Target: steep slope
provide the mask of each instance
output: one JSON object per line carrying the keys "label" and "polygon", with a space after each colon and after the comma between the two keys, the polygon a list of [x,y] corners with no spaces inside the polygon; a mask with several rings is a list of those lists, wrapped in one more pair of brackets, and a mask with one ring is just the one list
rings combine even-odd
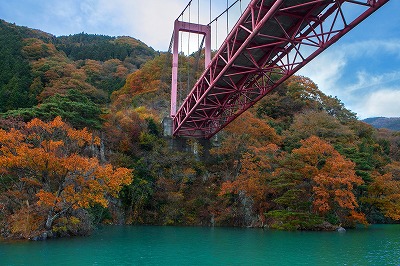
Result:
{"label": "steep slope", "polygon": [[[398,201],[391,202],[390,198],[398,198],[398,193],[386,186],[385,182],[395,187],[399,187],[396,139],[388,143],[373,127],[357,120],[356,114],[347,109],[339,99],[324,95],[312,81],[305,77],[294,76],[219,133],[217,145],[212,148],[209,160],[200,164],[178,156],[174,152],[161,149],[154,136],[136,134],[138,142],[149,146],[145,153],[140,153],[140,162],[136,167],[142,169],[145,161],[146,171],[137,174],[145,184],[146,200],[140,204],[135,204],[129,196],[124,205],[131,211],[128,221],[134,223],[225,225],[234,226],[266,226],[282,229],[330,230],[340,224],[351,227],[357,223],[376,222],[386,222],[399,219],[400,208]],[[129,109],[133,112],[144,109],[149,113],[164,114],[169,108],[159,103],[168,102],[168,86],[159,78],[169,73],[157,74],[162,71],[160,58],[145,63],[141,70],[130,75],[124,87],[113,93],[112,105],[115,110]],[[187,64],[182,64],[179,69],[183,73],[188,73]],[[383,192],[381,199],[377,194],[381,188]],[[130,190],[131,195],[139,196],[134,190]],[[190,62],[194,62],[194,58],[185,58]],[[203,150],[198,142],[196,149]],[[129,147],[136,147],[133,140]],[[132,113],[128,116],[134,121]],[[125,120],[128,115],[125,111]]]}
{"label": "steep slope", "polygon": [[[40,31],[14,25],[0,20],[0,55],[2,59],[0,63],[0,113],[6,113],[5,117],[20,116],[26,121],[36,117],[44,119],[52,119],[59,115],[75,126],[82,127],[71,121],[71,117],[78,115],[86,118],[84,107],[75,110],[70,106],[92,106],[96,109],[109,102],[109,98],[112,92],[122,87],[128,74],[136,71],[147,60],[154,58],[156,52],[145,44],[131,37],[113,37],[100,35],[80,34],[57,37]],[[95,111],[90,119],[94,119],[98,122],[83,125],[84,126],[95,125],[99,126],[99,116],[101,112]],[[82,94],[84,97],[68,97],[70,90],[74,90],[74,94]],[[68,98],[68,104],[60,103]],[[35,106],[39,104],[43,106]]]}
{"label": "steep slope", "polygon": [[0,20],[0,58],[1,56],[0,65],[0,112],[1,112],[11,109],[22,107],[28,107],[34,105],[35,103],[34,95],[30,95],[29,87],[32,82],[31,68],[28,60],[24,55],[22,49],[24,45],[21,30],[19,27],[9,24],[2,20]]}

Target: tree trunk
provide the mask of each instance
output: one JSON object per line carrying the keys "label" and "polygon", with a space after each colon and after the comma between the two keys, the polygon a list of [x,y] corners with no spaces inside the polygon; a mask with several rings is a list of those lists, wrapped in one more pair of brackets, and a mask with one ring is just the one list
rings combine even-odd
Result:
{"label": "tree trunk", "polygon": [[67,207],[61,211],[56,213],[57,214],[53,214],[53,208],[49,211],[45,225],[45,228],[48,230],[50,230],[55,219],[56,219],[69,210],[73,205],[72,203],[71,205]]}
{"label": "tree trunk", "polygon": [[52,215],[52,211],[49,211],[45,225],[45,228],[48,230],[50,230],[52,226],[52,224],[54,220],[55,216]]}
{"label": "tree trunk", "polygon": [[105,155],[105,149],[104,138],[104,134],[102,131],[100,141],[100,160],[103,164],[106,160]]}

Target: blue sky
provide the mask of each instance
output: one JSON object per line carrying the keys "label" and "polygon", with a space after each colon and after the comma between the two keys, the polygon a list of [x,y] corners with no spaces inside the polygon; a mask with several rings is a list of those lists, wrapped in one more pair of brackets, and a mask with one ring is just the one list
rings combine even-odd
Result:
{"label": "blue sky", "polygon": [[336,96],[343,102],[347,108],[357,113],[360,118],[379,116],[394,117],[400,117],[400,0],[390,0],[387,4],[373,14],[331,47],[300,71],[302,75],[310,77],[325,94]]}
{"label": "blue sky", "polygon": [[[299,74],[310,77],[319,87],[326,94],[338,97],[344,103],[346,107],[357,113],[360,118],[376,116],[400,117],[400,0],[390,0],[388,3],[300,71]],[[157,50],[167,51],[171,37],[173,22],[189,1],[187,0],[47,0],[0,0],[0,18],[18,25],[39,29],[58,36],[78,33],[82,32],[115,36],[127,35],[139,39]],[[202,11],[199,19],[202,24],[209,21],[208,0],[199,0]],[[213,0],[212,11],[212,17],[220,13],[226,5],[226,1],[218,0]],[[194,0],[191,17],[192,21],[197,21],[195,7],[198,1]],[[214,48],[224,39],[220,36],[218,41],[212,40]],[[223,32],[224,25],[219,24],[219,33]],[[250,0],[243,0],[244,4]]]}

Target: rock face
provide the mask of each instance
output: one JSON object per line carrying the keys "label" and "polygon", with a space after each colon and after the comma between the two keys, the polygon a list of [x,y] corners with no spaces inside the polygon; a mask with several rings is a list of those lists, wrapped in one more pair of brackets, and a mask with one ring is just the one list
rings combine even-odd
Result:
{"label": "rock face", "polygon": [[346,232],[346,229],[342,227],[339,227],[339,229],[338,227],[336,231],[341,232],[341,233]]}
{"label": "rock face", "polygon": [[338,227],[326,221],[325,220],[322,224],[315,226],[314,230],[317,231],[334,231],[338,229]]}
{"label": "rock face", "polygon": [[46,231],[41,234],[32,238],[31,240],[36,241],[42,241],[53,237],[53,235],[52,231]]}

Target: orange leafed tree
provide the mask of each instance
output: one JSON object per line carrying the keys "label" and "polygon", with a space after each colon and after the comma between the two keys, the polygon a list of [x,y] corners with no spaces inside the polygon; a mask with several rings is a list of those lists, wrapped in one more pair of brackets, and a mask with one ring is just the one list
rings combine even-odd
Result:
{"label": "orange leafed tree", "polygon": [[240,171],[242,166],[242,156],[247,152],[252,151],[270,144],[278,144],[283,140],[275,131],[275,130],[264,121],[256,117],[251,112],[245,112],[229,125],[224,131],[231,133],[223,139],[220,147],[211,150],[211,153],[225,159],[225,166],[232,177],[236,177]]}
{"label": "orange leafed tree", "polygon": [[[14,206],[14,208],[35,207],[38,213],[43,213],[44,229],[50,230],[54,221],[60,217],[66,215],[68,211],[80,208],[87,208],[95,204],[99,204],[106,207],[108,204],[106,195],[116,196],[123,185],[131,184],[132,176],[132,170],[124,168],[113,168],[111,164],[101,165],[94,155],[95,151],[100,143],[100,140],[85,129],[77,130],[72,128],[58,117],[47,123],[35,118],[20,130],[12,129],[8,131],[0,130],[0,174],[8,176],[14,181],[7,189],[8,199],[0,198],[4,201],[24,202]],[[15,214],[20,210],[14,210]]]}
{"label": "orange leafed tree", "polygon": [[222,142],[221,146],[211,151],[211,153],[218,156],[223,163],[226,170],[225,174],[224,181],[221,185],[220,197],[228,196],[242,202],[243,207],[245,202],[251,202],[251,206],[252,212],[257,215],[259,224],[265,223],[264,214],[270,206],[267,200],[267,195],[271,193],[271,189],[268,185],[268,179],[273,170],[271,165],[279,150],[278,144],[283,140],[268,123],[256,117],[251,112],[245,112],[226,128],[226,131],[230,133]]}
{"label": "orange leafed tree", "polygon": [[355,196],[353,192],[354,187],[363,183],[362,179],[355,174],[354,163],[340,155],[331,145],[315,136],[311,137],[301,142],[302,146],[292,152],[305,164],[300,170],[304,177],[310,178],[312,187],[313,209],[316,213],[323,216],[334,210],[338,219],[343,223],[351,223],[357,221],[362,223],[366,222],[364,215],[356,211],[358,204]]}
{"label": "orange leafed tree", "polygon": [[274,144],[268,144],[264,147],[257,148],[255,147],[248,147],[252,149],[243,154],[241,160],[241,168],[237,177],[232,181],[225,181],[221,186],[221,190],[218,196],[222,196],[231,193],[238,195],[243,193],[252,200],[253,204],[252,205],[253,210],[258,216],[262,225],[265,221],[264,213],[269,209],[270,205],[267,199],[267,195],[274,192],[268,184],[271,170],[271,162],[273,157],[278,150],[278,146]]}
{"label": "orange leafed tree", "polygon": [[373,205],[379,209],[385,216],[390,218],[394,220],[400,220],[400,182],[398,174],[400,169],[400,162],[393,162],[386,167],[388,172],[384,174],[381,174],[375,171],[372,176],[374,181],[369,185],[368,190],[368,197],[362,198],[362,201]]}

